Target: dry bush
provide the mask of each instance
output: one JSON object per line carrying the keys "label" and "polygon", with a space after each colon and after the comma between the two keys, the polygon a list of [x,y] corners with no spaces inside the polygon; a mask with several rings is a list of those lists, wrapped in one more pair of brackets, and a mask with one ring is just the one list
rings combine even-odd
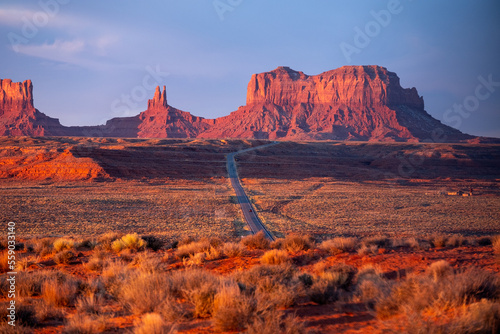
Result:
{"label": "dry bush", "polygon": [[206,256],[206,260],[209,261],[216,260],[221,258],[225,255],[224,254],[220,248],[212,246],[210,246],[210,248],[204,252]]}
{"label": "dry bush", "polygon": [[265,312],[260,316],[255,318],[253,322],[249,326],[247,332],[249,334],[275,334],[279,333],[288,334],[303,334],[308,333],[303,322],[300,321],[297,317],[293,315],[289,315],[284,318],[278,311],[274,310],[273,311]]}
{"label": "dry bush", "polygon": [[203,252],[199,253],[197,253],[193,255],[189,255],[189,257],[187,258],[183,258],[182,261],[184,266],[187,267],[202,266],[205,261],[207,257],[207,254]]}
{"label": "dry bush", "polygon": [[294,304],[299,297],[303,294],[302,290],[303,286],[298,279],[297,270],[287,262],[279,265],[257,265],[246,271],[233,273],[233,277],[241,286],[250,291],[254,291],[258,304],[257,306],[259,310],[263,310],[278,307],[288,307]]}
{"label": "dry bush", "polygon": [[66,249],[59,252],[54,255],[53,260],[58,264],[68,264],[75,258],[75,254],[70,250],[68,250]]}
{"label": "dry bush", "polygon": [[155,255],[149,252],[145,252],[135,256],[131,264],[137,266],[138,269],[144,272],[148,273],[152,273],[159,272],[161,269],[162,264],[162,260],[159,256],[155,256]]}
{"label": "dry bush", "polygon": [[245,246],[250,249],[262,249],[264,250],[269,249],[270,245],[270,241],[267,239],[262,231],[259,231],[258,233],[251,235],[249,235],[241,239],[241,243]]}
{"label": "dry bush", "polygon": [[229,243],[224,243],[221,248],[224,255],[230,258],[243,256],[247,254],[247,252],[246,248],[242,244],[233,242],[227,242]]}
{"label": "dry bush", "polygon": [[123,306],[135,314],[140,314],[152,312],[154,313],[167,296],[168,292],[167,289],[165,276],[161,275],[155,273],[151,274],[143,272],[135,272],[121,285],[119,300]]}
{"label": "dry bush", "polygon": [[225,284],[218,292],[215,296],[214,302],[213,317],[212,321],[216,330],[223,331],[232,331],[245,329],[252,317],[255,310],[256,302],[250,297],[242,293],[237,284]]}
{"label": "dry bush", "polygon": [[111,244],[115,241],[119,239],[123,236],[123,233],[112,232],[108,232],[104,234],[98,239],[96,248],[99,250],[106,250],[111,251],[112,249]]}
{"label": "dry bush", "polygon": [[[20,325],[30,327],[36,326],[37,322],[36,313],[34,307],[31,305],[23,303],[16,303],[15,316],[15,322],[16,326]],[[0,302],[0,323],[7,321],[7,317],[10,312],[7,308],[11,302],[7,301],[5,302]]]}
{"label": "dry bush", "polygon": [[105,264],[105,260],[93,257],[91,258],[90,258],[88,262],[84,264],[84,266],[87,270],[94,271],[101,271],[103,268]]}
{"label": "dry bush", "polygon": [[145,241],[138,236],[136,232],[132,234],[128,234],[124,236],[120,239],[118,239],[112,242],[111,245],[112,250],[116,252],[117,253],[121,252],[123,250],[138,251],[143,250],[146,246],[147,245]]}
{"label": "dry bush", "polygon": [[436,281],[438,281],[454,273],[452,266],[445,260],[440,260],[429,265],[429,266],[426,271],[426,274],[431,277]]}
{"label": "dry bush", "polygon": [[56,238],[42,238],[34,241],[33,248],[33,250],[41,256],[44,256],[48,254],[52,253],[53,247],[53,242]]}
{"label": "dry bush", "polygon": [[65,250],[69,250],[74,249],[75,244],[74,240],[67,238],[58,238],[60,239],[56,239],[53,244],[53,249],[57,252],[59,252]]}
{"label": "dry bush", "polygon": [[37,256],[25,256],[16,260],[16,270],[19,271],[27,270],[32,264],[37,263],[39,262],[40,258]]}
{"label": "dry bush", "polygon": [[403,313],[407,310],[411,310],[418,314],[427,309],[433,309],[435,313],[450,307],[459,307],[463,305],[477,302],[485,299],[495,301],[500,297],[500,280],[495,274],[485,271],[472,268],[464,272],[453,274],[448,274],[445,279],[441,279],[435,280],[432,276],[432,270],[430,276],[411,277],[397,285],[388,296],[379,302],[376,307],[377,315],[380,319],[386,319],[398,314]]}
{"label": "dry bush", "polygon": [[104,304],[104,297],[99,294],[91,293],[88,295],[79,297],[76,303],[76,310],[80,313],[97,314],[101,314]]}
{"label": "dry bush", "polygon": [[463,235],[457,234],[455,234],[448,237],[445,243],[445,246],[448,247],[452,248],[455,247],[459,247],[467,244],[467,240]]}
{"label": "dry bush", "polygon": [[33,304],[35,310],[36,318],[38,322],[43,322],[49,320],[53,320],[60,321],[64,319],[65,315],[62,309],[55,307],[54,305],[45,303],[43,300],[35,300]]}
{"label": "dry bush", "polygon": [[136,323],[136,328],[135,326],[133,334],[172,334],[177,333],[176,327],[174,325],[168,324],[164,321],[161,315],[156,313],[147,313],[142,317],[140,321]]}
{"label": "dry bush", "polygon": [[362,240],[363,244],[368,247],[372,246],[376,246],[379,248],[386,248],[390,247],[392,243],[390,239],[388,237],[384,236],[374,236],[370,237],[367,237]]}
{"label": "dry bush", "polygon": [[162,303],[159,307],[159,313],[166,319],[173,322],[180,322],[189,319],[193,318],[193,309],[192,305],[184,301],[182,301],[171,296],[168,296]]}
{"label": "dry bush", "polygon": [[107,291],[115,298],[119,297],[122,286],[129,277],[133,275],[133,270],[127,266],[119,260],[116,260],[105,264],[104,268],[101,274],[102,279]]}
{"label": "dry bush", "polygon": [[352,285],[357,272],[356,268],[350,266],[343,263],[338,263],[332,266],[328,266],[323,262],[318,262],[314,267],[315,270],[320,278],[327,281],[334,286],[345,290],[349,289]]}
{"label": "dry bush", "polygon": [[360,269],[356,275],[355,296],[359,301],[369,303],[373,303],[377,300],[386,296],[389,292],[389,285],[387,281],[383,279],[382,274],[380,270],[370,265],[367,265]]}
{"label": "dry bush", "polygon": [[291,263],[291,259],[287,251],[283,250],[281,250],[274,249],[266,252],[261,256],[260,261],[263,264],[274,265],[278,265],[282,264]]}
{"label": "dry bush", "polygon": [[77,313],[71,318],[67,322],[62,333],[67,334],[86,334],[101,333],[105,331],[107,322],[105,316],[97,316],[85,314],[81,314]]}
{"label": "dry bush", "polygon": [[61,279],[56,278],[51,278],[45,281],[42,286],[42,296],[43,300],[49,304],[56,306],[70,306],[74,301],[79,291],[79,285],[77,281],[73,279],[68,277],[64,277]]}
{"label": "dry bush", "polygon": [[311,237],[307,235],[303,235],[291,234],[292,235],[287,235],[285,239],[281,241],[281,248],[282,248],[290,252],[295,252],[307,250],[313,247],[314,243]]}
{"label": "dry bush", "polygon": [[448,239],[448,236],[443,234],[435,234],[431,236],[429,240],[432,246],[436,248],[442,248],[446,246],[446,243]]}
{"label": "dry bush", "polygon": [[378,246],[374,245],[370,245],[368,246],[363,243],[357,252],[360,255],[374,255],[378,253]]}
{"label": "dry bush", "polygon": [[319,248],[324,250],[334,255],[344,252],[350,252],[355,250],[358,243],[358,240],[355,238],[338,237],[324,241],[320,244]]}
{"label": "dry bush", "polygon": [[203,253],[208,250],[209,250],[211,246],[209,241],[207,240],[200,240],[202,241],[192,242],[178,246],[177,250],[176,251],[176,256],[181,259],[187,258],[194,255],[198,253]]}

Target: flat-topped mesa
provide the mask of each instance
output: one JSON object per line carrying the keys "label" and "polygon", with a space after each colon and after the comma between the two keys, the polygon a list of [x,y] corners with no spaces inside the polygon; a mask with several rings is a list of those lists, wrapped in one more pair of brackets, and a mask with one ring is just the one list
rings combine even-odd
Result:
{"label": "flat-topped mesa", "polygon": [[288,67],[279,67],[272,71],[252,75],[247,91],[247,105],[258,103],[271,103],[281,106],[288,106],[302,104],[328,104],[354,106],[378,106],[382,105],[391,106],[403,105],[420,110],[424,109],[423,98],[419,96],[415,88],[403,89],[397,75],[380,66],[346,66],[322,73],[318,75],[311,76],[293,70]]}
{"label": "flat-topped mesa", "polygon": [[167,87],[163,86],[163,90],[164,91],[160,92],[160,87],[158,86],[157,85],[153,99],[149,99],[148,102],[148,109],[156,109],[160,108],[162,109],[168,107],[166,93],[166,88]]}
{"label": "flat-topped mesa", "polygon": [[31,80],[26,80],[22,82],[13,82],[9,79],[0,79],[0,115],[10,112],[22,110],[34,110],[33,99],[33,93],[32,95],[33,86]]}

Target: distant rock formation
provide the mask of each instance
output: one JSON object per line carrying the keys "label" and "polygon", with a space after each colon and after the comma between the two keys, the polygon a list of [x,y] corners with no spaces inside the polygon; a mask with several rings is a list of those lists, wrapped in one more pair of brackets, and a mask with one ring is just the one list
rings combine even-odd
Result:
{"label": "distant rock formation", "polygon": [[46,116],[33,107],[32,82],[14,83],[7,79],[0,81],[0,135],[50,136],[127,137],[152,138],[237,138],[313,140],[412,141],[446,141],[450,142],[483,140],[462,133],[436,120],[424,110],[424,102],[415,88],[403,89],[397,75],[380,66],[346,66],[312,76],[293,70],[287,67],[279,67],[273,71],[252,75],[247,90],[247,104],[227,116],[214,119],[204,119],[168,105],[165,86],[157,87],[153,99],[148,100],[148,109],[134,117],[113,118],[102,126],[80,127],[63,127],[58,120]]}

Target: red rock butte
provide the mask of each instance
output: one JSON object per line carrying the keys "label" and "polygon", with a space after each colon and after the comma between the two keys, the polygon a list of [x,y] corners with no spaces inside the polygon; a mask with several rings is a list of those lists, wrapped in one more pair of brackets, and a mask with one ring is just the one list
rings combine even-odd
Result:
{"label": "red rock butte", "polygon": [[153,99],[148,100],[148,108],[137,116],[114,118],[102,126],[68,127],[62,126],[57,119],[51,118],[35,109],[33,102],[32,85],[30,79],[18,84],[8,79],[0,80],[0,135],[29,136],[76,136],[99,137],[166,138],[241,138],[301,140],[338,140],[434,142],[489,141],[493,139],[472,137],[443,124],[424,111],[424,101],[415,88],[402,88],[398,75],[381,66],[345,66],[340,68],[311,76],[283,66],[272,71],[253,75],[248,83],[246,104],[226,116],[215,119],[204,119],[168,105],[165,86],[157,87]]}

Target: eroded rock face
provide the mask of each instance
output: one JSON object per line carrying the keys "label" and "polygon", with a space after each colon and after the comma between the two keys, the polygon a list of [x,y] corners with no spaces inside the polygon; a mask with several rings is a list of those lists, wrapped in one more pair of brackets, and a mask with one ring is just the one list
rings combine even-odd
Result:
{"label": "eroded rock face", "polygon": [[214,119],[205,119],[177,109],[167,104],[166,88],[157,87],[153,99],[148,100],[148,109],[136,116],[110,119],[105,126],[81,127],[63,127],[59,122],[37,111],[33,106],[32,83],[28,80],[22,83],[13,83],[8,79],[0,80],[0,135],[17,135],[40,136],[45,135],[107,137],[172,138],[246,138],[269,139],[318,140],[326,139],[341,140],[407,141],[462,141],[474,138],[440,123],[424,110],[424,102],[415,88],[403,89],[397,75],[380,66],[346,66],[312,76],[293,70],[287,67],[279,67],[272,71],[253,75],[247,87],[247,104],[227,116]]}

